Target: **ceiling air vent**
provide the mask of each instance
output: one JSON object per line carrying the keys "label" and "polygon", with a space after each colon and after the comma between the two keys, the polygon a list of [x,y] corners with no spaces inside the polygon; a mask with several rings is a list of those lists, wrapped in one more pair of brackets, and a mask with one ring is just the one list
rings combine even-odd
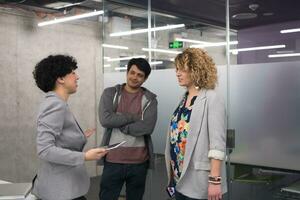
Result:
{"label": "ceiling air vent", "polygon": [[249,12],[243,13],[238,13],[232,16],[233,19],[241,20],[252,19],[257,17],[257,14],[253,12],[255,12],[259,7],[259,4],[249,4],[249,6],[248,6],[251,11],[254,11],[252,12],[251,12],[247,13]]}

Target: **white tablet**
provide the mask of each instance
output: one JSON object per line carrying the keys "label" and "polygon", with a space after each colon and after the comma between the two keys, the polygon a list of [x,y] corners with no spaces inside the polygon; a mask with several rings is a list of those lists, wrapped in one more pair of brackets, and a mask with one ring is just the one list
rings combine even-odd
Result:
{"label": "white tablet", "polygon": [[121,142],[109,145],[104,149],[109,150],[115,149],[121,146],[125,143],[127,142],[125,141],[123,141]]}

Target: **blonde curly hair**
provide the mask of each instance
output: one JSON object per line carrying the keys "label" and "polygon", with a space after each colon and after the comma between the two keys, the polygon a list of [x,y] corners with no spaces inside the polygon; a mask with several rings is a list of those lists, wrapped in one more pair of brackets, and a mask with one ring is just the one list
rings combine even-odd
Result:
{"label": "blonde curly hair", "polygon": [[201,49],[197,48],[187,48],[181,53],[176,56],[175,61],[175,65],[177,69],[184,70],[190,72],[190,76],[192,80],[192,81],[196,87],[208,89],[213,89],[216,87],[217,81],[217,69],[215,64],[213,60],[207,53],[207,52]]}

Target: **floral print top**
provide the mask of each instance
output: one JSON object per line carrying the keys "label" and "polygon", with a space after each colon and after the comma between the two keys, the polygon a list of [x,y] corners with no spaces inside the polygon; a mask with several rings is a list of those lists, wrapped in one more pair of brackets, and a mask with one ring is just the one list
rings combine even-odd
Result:
{"label": "floral print top", "polygon": [[181,175],[183,167],[184,157],[187,138],[190,128],[189,124],[192,111],[192,106],[197,96],[195,96],[192,98],[190,106],[186,107],[185,106],[188,94],[187,92],[186,94],[173,114],[171,118],[170,129],[170,146],[171,166],[173,178],[173,183],[176,185]]}

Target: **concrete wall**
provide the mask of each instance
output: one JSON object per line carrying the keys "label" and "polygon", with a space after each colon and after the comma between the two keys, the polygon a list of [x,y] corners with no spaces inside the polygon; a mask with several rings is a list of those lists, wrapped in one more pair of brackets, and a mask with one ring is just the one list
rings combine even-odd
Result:
{"label": "concrete wall", "polygon": [[[80,77],[78,92],[71,97],[69,103],[70,107],[83,129],[98,127],[98,133],[90,137],[87,148],[95,146],[101,133],[98,123],[97,111],[98,101],[101,89],[102,80],[101,45],[101,22],[79,21],[43,27],[37,27],[37,19],[35,15],[14,10],[2,10],[0,12],[0,92],[1,96],[0,101],[0,179],[15,182],[30,181],[36,172],[37,166],[36,145],[35,141],[36,135],[36,117],[39,104],[44,95],[35,85],[32,76],[32,72],[35,65],[38,61],[50,54],[68,54],[74,56],[78,62],[78,73]],[[96,167],[94,162],[88,162],[87,164],[90,175],[96,175]]]}

